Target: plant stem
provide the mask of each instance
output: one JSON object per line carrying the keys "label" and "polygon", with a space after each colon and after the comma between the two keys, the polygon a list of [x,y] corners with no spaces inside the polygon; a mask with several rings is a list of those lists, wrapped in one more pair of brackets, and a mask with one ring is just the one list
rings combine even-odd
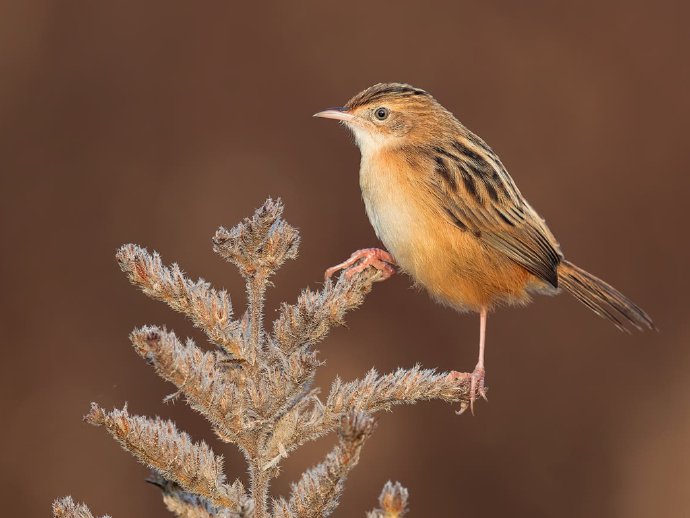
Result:
{"label": "plant stem", "polygon": [[247,311],[249,319],[250,339],[250,361],[252,365],[256,365],[256,361],[261,347],[261,337],[263,325],[263,317],[264,297],[266,286],[266,276],[261,272],[257,272],[247,280],[248,307]]}
{"label": "plant stem", "polygon": [[254,518],[264,518],[268,517],[267,503],[270,478],[268,472],[263,470],[262,467],[258,461],[256,461],[251,472],[251,484],[250,493],[254,501]]}
{"label": "plant stem", "polygon": [[[249,323],[250,359],[252,365],[256,370],[261,354],[262,344],[264,299],[267,281],[267,275],[259,269],[247,281],[248,305],[247,311]],[[270,478],[269,472],[263,469],[263,450],[261,438],[264,434],[258,434],[254,455],[251,461],[252,468],[250,472],[251,484],[250,493],[254,501],[254,518],[268,518],[267,502]]]}

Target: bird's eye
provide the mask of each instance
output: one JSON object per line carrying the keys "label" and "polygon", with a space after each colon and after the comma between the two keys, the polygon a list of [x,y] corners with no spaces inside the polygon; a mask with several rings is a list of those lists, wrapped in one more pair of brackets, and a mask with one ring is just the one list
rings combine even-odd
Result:
{"label": "bird's eye", "polygon": [[374,112],[374,116],[379,120],[385,120],[389,115],[389,111],[387,108],[383,107],[378,107]]}

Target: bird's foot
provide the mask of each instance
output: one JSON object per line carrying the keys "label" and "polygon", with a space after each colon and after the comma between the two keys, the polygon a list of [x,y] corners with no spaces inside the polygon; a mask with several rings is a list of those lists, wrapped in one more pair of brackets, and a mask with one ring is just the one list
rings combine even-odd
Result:
{"label": "bird's foot", "polygon": [[380,281],[385,280],[392,276],[396,271],[393,267],[396,263],[393,257],[387,251],[376,248],[366,248],[355,252],[345,261],[326,270],[325,275],[326,280],[333,276],[337,271],[346,270],[345,275],[348,279],[370,266],[372,266],[380,272]]}
{"label": "bird's foot", "polygon": [[488,402],[486,394],[486,388],[484,384],[485,376],[485,370],[483,366],[477,365],[471,375],[470,398],[470,406],[472,414],[474,415],[474,410],[473,405],[480,395],[484,400]]}
{"label": "bird's foot", "polygon": [[487,389],[484,384],[485,374],[485,370],[483,366],[477,365],[471,374],[461,372],[453,371],[449,373],[448,378],[453,379],[462,378],[466,380],[469,378],[470,383],[469,404],[464,401],[461,405],[461,409],[455,413],[460,415],[466,411],[469,406],[471,410],[472,415],[474,415],[474,402],[481,396],[486,401],[488,401],[486,394]]}

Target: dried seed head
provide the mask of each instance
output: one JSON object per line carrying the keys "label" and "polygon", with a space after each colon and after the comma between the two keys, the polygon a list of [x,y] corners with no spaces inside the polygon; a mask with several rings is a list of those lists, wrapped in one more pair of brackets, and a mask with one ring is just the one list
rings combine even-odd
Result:
{"label": "dried seed head", "polygon": [[219,228],[213,238],[214,251],[230,262],[236,265],[245,278],[261,275],[267,277],[271,275],[288,259],[296,259],[299,243],[299,234],[297,230],[282,220],[283,206],[281,199],[274,201],[269,198],[255,213],[251,218],[247,218],[241,223],[229,230],[223,227]]}
{"label": "dried seed head", "polygon": [[[56,518],[94,518],[94,516],[86,505],[82,504],[76,504],[71,497],[68,496],[54,501],[52,506],[53,516]],[[102,518],[110,518],[107,515]]]}
{"label": "dried seed head", "polygon": [[408,491],[398,482],[393,483],[389,480],[385,485],[379,498],[379,504],[386,518],[395,518],[403,516],[406,513],[408,504]]}

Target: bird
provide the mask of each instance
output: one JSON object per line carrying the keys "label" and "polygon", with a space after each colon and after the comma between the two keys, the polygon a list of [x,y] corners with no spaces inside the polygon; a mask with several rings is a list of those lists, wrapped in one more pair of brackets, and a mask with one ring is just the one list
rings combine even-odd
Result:
{"label": "bird", "polygon": [[[470,406],[474,414],[474,403],[480,396],[486,399],[485,372],[486,331],[488,314],[500,306],[528,304],[532,294],[554,295],[564,289],[595,313],[609,320],[619,329],[655,329],[652,319],[639,307],[615,288],[564,258],[559,244],[544,220],[525,199],[496,153],[425,90],[403,83],[378,83],[358,93],[343,106],[319,111],[314,117],[337,120],[351,131],[361,154],[359,181],[367,217],[385,248],[367,248],[357,251],[347,260],[325,271],[326,279],[343,269],[350,276],[370,266],[378,269],[382,280],[394,274],[396,266],[411,277],[416,285],[424,288],[435,300],[460,312],[478,312],[480,319],[478,362],[470,376]],[[453,370],[449,376],[460,377],[461,373]]]}

